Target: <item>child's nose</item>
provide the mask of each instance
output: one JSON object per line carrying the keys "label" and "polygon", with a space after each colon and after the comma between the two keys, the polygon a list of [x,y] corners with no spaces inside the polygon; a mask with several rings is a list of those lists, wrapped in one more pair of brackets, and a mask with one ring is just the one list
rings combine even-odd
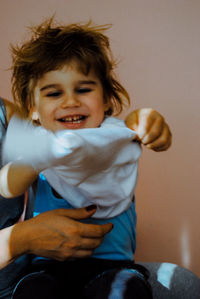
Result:
{"label": "child's nose", "polygon": [[62,108],[73,107],[78,107],[82,104],[80,102],[75,95],[66,95],[63,100],[62,103]]}

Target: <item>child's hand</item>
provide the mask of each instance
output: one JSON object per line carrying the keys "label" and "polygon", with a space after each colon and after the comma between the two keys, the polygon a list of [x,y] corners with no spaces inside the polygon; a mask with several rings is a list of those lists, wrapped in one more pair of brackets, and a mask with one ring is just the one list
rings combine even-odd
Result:
{"label": "child's hand", "polygon": [[150,108],[145,108],[143,109],[139,109],[132,112],[126,117],[125,122],[128,128],[135,130],[137,134],[137,138],[142,144],[146,145],[146,147],[155,151],[162,151],[166,150],[170,147],[172,140],[172,135],[168,125],[165,121],[164,117],[156,111]]}

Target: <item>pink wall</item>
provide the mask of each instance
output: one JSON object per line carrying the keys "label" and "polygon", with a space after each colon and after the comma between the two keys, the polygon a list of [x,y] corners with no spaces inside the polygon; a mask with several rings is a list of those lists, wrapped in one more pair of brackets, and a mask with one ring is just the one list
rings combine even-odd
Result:
{"label": "pink wall", "polygon": [[173,147],[167,152],[158,154],[150,151],[144,150],[140,163],[140,174],[136,193],[137,197],[138,225],[138,245],[136,257],[138,260],[175,262],[193,271],[200,276],[200,227],[199,223],[200,205],[199,187],[200,183],[199,174],[200,123],[199,119],[200,107],[199,88],[200,68],[200,2],[196,0],[170,0],[166,1],[154,0],[125,0],[121,1],[111,0],[48,0],[42,1],[28,0],[9,0],[0,2],[0,34],[1,38],[0,57],[0,88],[2,96],[11,99],[10,86],[10,72],[5,70],[10,66],[10,61],[8,48],[10,43],[22,40],[25,36],[25,27],[32,23],[37,23],[54,13],[59,21],[69,22],[86,21],[92,18],[96,24],[112,23],[113,27],[109,32],[112,47],[116,57],[121,61],[118,70],[119,77],[129,91],[132,99],[132,107],[153,107],[162,113],[170,124],[173,134]]}

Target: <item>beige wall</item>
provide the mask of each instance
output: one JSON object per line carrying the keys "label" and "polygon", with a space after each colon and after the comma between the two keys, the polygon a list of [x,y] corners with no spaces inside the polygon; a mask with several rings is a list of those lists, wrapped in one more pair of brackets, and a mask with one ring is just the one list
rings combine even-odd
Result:
{"label": "beige wall", "polygon": [[0,57],[0,85],[1,95],[11,99],[10,86],[10,73],[6,70],[10,64],[8,47],[10,42],[20,41],[25,35],[25,26],[42,21],[44,17],[50,16],[55,12],[58,20],[69,22],[86,21],[92,18],[97,24],[112,23],[113,27],[109,32],[112,48],[120,63],[118,70],[119,77],[129,91],[132,99],[132,107],[153,107],[162,113],[170,123],[173,134],[173,146],[168,152],[159,154],[144,150],[140,163],[140,174],[136,193],[137,197],[138,225],[138,245],[136,257],[140,260],[151,261],[167,261],[177,263],[190,269],[200,276],[200,227],[199,223],[200,203],[199,188],[200,184],[199,173],[200,123],[199,119],[200,107],[199,89],[200,69],[200,0],[125,0],[121,1],[111,0],[47,0],[43,1],[29,0],[0,0],[0,34],[1,38]]}

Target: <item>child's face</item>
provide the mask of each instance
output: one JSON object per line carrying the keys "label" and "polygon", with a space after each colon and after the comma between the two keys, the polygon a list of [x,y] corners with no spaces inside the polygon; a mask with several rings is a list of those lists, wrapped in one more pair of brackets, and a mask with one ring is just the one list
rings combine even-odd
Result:
{"label": "child's face", "polygon": [[32,110],[32,119],[38,120],[42,126],[54,132],[59,131],[57,130],[71,129],[94,128],[100,126],[104,118],[104,113],[106,109],[106,105],[104,104],[103,89],[100,81],[93,71],[90,71],[88,75],[83,75],[79,70],[74,62],[69,65],[64,65],[62,68],[45,73],[38,81],[34,91],[35,104]]}

